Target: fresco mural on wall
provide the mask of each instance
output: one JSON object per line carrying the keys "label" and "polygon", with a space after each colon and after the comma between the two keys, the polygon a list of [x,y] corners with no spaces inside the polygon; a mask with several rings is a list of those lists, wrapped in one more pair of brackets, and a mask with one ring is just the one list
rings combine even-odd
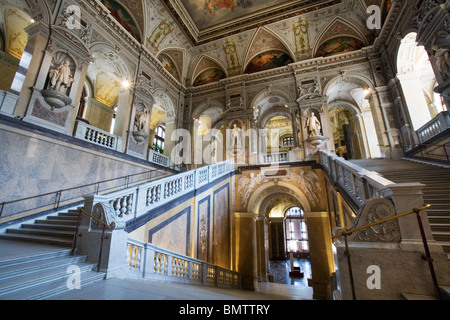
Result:
{"label": "fresco mural on wall", "polygon": [[129,32],[132,36],[140,42],[141,41],[139,29],[131,16],[119,3],[113,0],[101,0],[102,4],[110,11],[112,16]]}
{"label": "fresco mural on wall", "polygon": [[165,69],[173,76],[178,80],[180,80],[180,77],[176,66],[173,60],[167,55],[163,53],[159,56],[159,60],[163,63]]}
{"label": "fresco mural on wall", "polygon": [[250,61],[246,68],[245,73],[253,73],[279,67],[285,66],[289,64],[294,62],[290,56],[284,52],[280,51],[274,51],[272,50],[259,54]]}
{"label": "fresco mural on wall", "polygon": [[319,48],[316,53],[316,57],[323,57],[349,52],[360,49],[364,46],[362,42],[354,38],[350,37],[337,37],[326,41]]}
{"label": "fresco mural on wall", "polygon": [[215,68],[212,69],[209,69],[199,74],[194,82],[193,86],[199,86],[219,81],[220,80],[226,78],[225,74],[222,70]]}
{"label": "fresco mural on wall", "polygon": [[8,8],[5,12],[6,34],[6,52],[11,55],[20,60],[25,48],[28,41],[28,34],[23,30],[31,24],[31,19],[28,15],[21,11],[17,9],[13,8]]}

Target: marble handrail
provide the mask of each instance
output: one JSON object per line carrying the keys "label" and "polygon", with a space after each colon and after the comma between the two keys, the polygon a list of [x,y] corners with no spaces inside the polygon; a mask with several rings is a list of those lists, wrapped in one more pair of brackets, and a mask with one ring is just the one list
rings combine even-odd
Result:
{"label": "marble handrail", "polygon": [[162,206],[175,199],[180,197],[220,178],[225,175],[234,171],[234,159],[226,161],[186,172],[173,175],[146,183],[128,188],[105,195],[91,195],[85,197],[85,210],[91,214],[95,205],[99,203],[104,207],[104,215],[101,220],[111,225],[112,222],[123,224],[128,221],[144,215],[151,210]]}
{"label": "marble handrail", "polygon": [[351,197],[355,204],[359,207],[363,205],[368,200],[377,197],[382,197],[390,187],[395,184],[395,183],[385,178],[378,173],[373,171],[367,170],[326,151],[320,151],[320,162],[323,167],[323,169],[331,180],[345,190],[346,194]]}

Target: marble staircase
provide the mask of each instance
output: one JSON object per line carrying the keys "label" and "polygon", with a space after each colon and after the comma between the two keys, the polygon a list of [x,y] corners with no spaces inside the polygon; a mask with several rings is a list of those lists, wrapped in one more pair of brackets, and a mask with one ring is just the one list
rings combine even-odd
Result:
{"label": "marble staircase", "polygon": [[431,165],[404,160],[390,160],[378,159],[376,160],[358,160],[352,162],[366,169],[378,172],[386,178],[394,182],[399,183],[418,182],[424,184],[423,193],[424,202],[431,205],[431,208],[427,210],[430,225],[433,236],[436,241],[441,244],[444,250],[450,258],[450,169]]}
{"label": "marble staircase", "polygon": [[98,273],[94,270],[97,264],[87,262],[84,256],[70,255],[71,249],[63,246],[38,244],[31,242],[8,240],[1,239],[0,242],[0,300],[37,300],[50,299],[55,296],[69,292],[77,288],[74,286],[84,287],[104,279],[105,273]]}
{"label": "marble staircase", "polygon": [[0,234],[0,239],[22,240],[50,244],[64,246],[71,248],[76,230],[78,218],[78,210],[72,209],[71,210],[60,212],[55,215],[49,215],[45,218],[36,219],[34,222],[27,222],[22,224],[18,227],[7,228],[4,233]]}

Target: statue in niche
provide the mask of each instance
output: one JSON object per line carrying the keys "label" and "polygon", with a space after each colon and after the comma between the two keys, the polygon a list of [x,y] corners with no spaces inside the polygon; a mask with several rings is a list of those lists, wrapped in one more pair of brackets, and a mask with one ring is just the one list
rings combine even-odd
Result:
{"label": "statue in niche", "polygon": [[314,137],[322,135],[321,134],[321,124],[320,122],[315,115],[314,112],[311,112],[311,114],[308,119],[306,125],[308,127],[308,131],[310,135],[310,137]]}
{"label": "statue in niche", "polygon": [[435,52],[436,63],[438,68],[441,73],[443,80],[445,81],[450,79],[450,53],[448,50],[442,49],[436,49],[435,47],[436,53]]}
{"label": "statue in niche", "polygon": [[59,92],[65,94],[67,90],[72,84],[74,80],[71,74],[70,65],[70,60],[66,60],[63,62],[56,62],[56,67],[49,70],[49,74],[50,80],[48,88]]}
{"label": "statue in niche", "polygon": [[242,129],[235,124],[234,125],[232,133],[233,145],[236,145],[238,149],[242,147]]}
{"label": "statue in niche", "polygon": [[139,132],[145,132],[146,125],[147,123],[147,118],[148,112],[146,108],[145,108],[141,111],[136,112],[134,126],[134,131]]}

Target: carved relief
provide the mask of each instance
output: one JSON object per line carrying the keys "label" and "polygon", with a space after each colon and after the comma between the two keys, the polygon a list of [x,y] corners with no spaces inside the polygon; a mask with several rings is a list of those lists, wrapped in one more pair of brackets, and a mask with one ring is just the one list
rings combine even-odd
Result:
{"label": "carved relief", "polygon": [[[283,181],[291,182],[300,186],[308,199],[313,205],[317,205],[319,202],[318,193],[321,189],[318,176],[313,170],[307,170],[301,169],[298,174],[291,170],[287,169],[287,172],[283,176]],[[241,196],[241,202],[242,206],[246,207],[253,191],[260,185],[271,180],[280,178],[278,176],[270,177],[262,171],[257,174],[251,172],[249,177],[243,176],[240,179],[238,185],[238,192]]]}
{"label": "carved relief", "polygon": [[[375,198],[370,200],[365,204],[363,206],[360,213],[354,223],[352,228],[354,228],[373,223],[396,215],[396,211],[392,202],[386,199]],[[351,240],[356,241],[374,242],[378,241],[385,242],[398,242],[400,239],[400,234],[397,220],[392,221],[370,227],[354,234],[350,238]]]}

